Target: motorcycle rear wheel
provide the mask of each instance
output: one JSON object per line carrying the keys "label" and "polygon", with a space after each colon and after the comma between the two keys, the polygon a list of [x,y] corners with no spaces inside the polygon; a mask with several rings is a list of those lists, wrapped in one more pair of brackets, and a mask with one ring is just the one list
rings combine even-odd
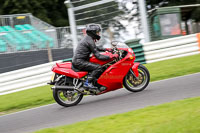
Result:
{"label": "motorcycle rear wheel", "polygon": [[[82,99],[83,98],[83,94],[82,94],[75,90],[73,91],[67,90],[53,89],[53,96],[56,102],[60,105],[66,107],[74,106],[78,104]],[[63,85],[63,82],[61,81],[59,82],[57,82],[56,85]]]}
{"label": "motorcycle rear wheel", "polygon": [[140,64],[138,67],[139,75],[138,80],[135,78],[133,74],[129,71],[125,77],[123,81],[123,84],[126,89],[132,92],[138,92],[142,91],[148,86],[150,79],[150,74],[147,68],[144,66]]}

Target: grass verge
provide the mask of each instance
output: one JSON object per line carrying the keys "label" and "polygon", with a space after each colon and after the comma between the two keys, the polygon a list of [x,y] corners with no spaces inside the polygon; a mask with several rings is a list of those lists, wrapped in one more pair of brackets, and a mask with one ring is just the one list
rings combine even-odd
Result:
{"label": "grass verge", "polygon": [[162,61],[157,62],[144,65],[149,69],[151,77],[151,81],[154,81],[166,79],[190,74],[200,72],[200,54],[196,55],[190,56],[178,58]]}
{"label": "grass verge", "polygon": [[137,110],[121,114],[119,114],[103,117],[97,118],[87,121],[80,122],[75,124],[53,128],[46,129],[35,132],[36,133],[199,133],[200,131],[200,97],[192,98],[160,105],[158,106],[152,106]]}
{"label": "grass verge", "polygon": [[[52,95],[52,92],[49,85],[46,86],[40,87],[39,87],[23,91],[5,95],[1,96],[0,97],[0,115],[9,114],[7,113],[16,112],[22,110],[40,106],[43,105],[49,104],[54,102]],[[151,81],[155,81],[174,77],[179,76],[200,72],[200,54],[196,55],[185,57],[167,60],[149,64],[144,65],[149,69],[151,77]]]}
{"label": "grass verge", "polygon": [[5,95],[0,96],[0,115],[2,115],[6,114],[23,110],[48,104],[53,103],[54,101],[50,87],[50,85],[46,85],[48,86],[44,86],[35,88],[22,91]]}

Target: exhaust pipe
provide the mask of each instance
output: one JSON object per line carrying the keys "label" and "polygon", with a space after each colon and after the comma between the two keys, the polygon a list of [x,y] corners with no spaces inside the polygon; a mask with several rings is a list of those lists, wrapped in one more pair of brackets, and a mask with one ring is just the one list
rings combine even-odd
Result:
{"label": "exhaust pipe", "polygon": [[82,83],[80,83],[77,87],[76,89],[74,86],[60,86],[56,85],[52,87],[51,86],[52,90],[55,89],[63,90],[74,91],[74,90],[79,91],[77,92],[84,94],[82,95],[86,95],[89,93],[86,93],[78,89],[79,88],[81,87]]}
{"label": "exhaust pipe", "polygon": [[56,89],[65,90],[74,91],[75,90],[74,86],[53,86],[52,89]]}
{"label": "exhaust pipe", "polygon": [[54,86],[50,88],[53,90],[54,89],[63,90],[74,91],[75,90],[85,95],[88,94],[76,88],[73,87],[75,86]]}

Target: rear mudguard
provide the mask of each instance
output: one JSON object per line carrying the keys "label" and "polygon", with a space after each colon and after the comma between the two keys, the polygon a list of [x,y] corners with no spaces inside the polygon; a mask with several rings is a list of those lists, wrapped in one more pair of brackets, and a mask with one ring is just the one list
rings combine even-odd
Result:
{"label": "rear mudguard", "polygon": [[138,77],[139,76],[138,67],[140,64],[141,63],[134,63],[131,69],[132,69],[132,70],[136,77]]}

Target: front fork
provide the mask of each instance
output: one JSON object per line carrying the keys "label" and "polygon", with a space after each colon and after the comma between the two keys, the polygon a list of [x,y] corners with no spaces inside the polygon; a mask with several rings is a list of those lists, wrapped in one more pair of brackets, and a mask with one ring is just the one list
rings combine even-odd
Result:
{"label": "front fork", "polygon": [[130,71],[137,80],[138,80],[139,75],[138,66],[141,64],[139,63],[134,63],[131,69],[130,70]]}

